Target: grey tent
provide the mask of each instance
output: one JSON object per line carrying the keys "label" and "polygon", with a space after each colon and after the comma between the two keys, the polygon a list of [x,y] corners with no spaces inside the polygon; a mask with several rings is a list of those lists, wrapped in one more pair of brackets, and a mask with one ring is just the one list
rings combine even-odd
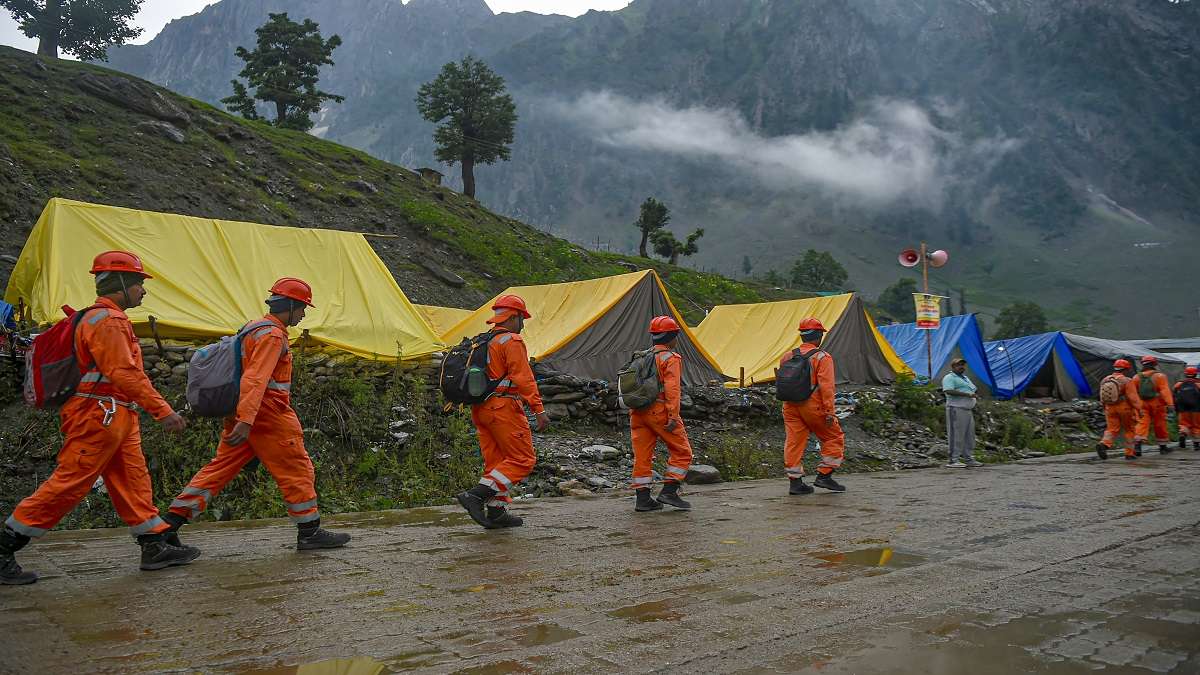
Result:
{"label": "grey tent", "polygon": [[1112,363],[1119,358],[1128,358],[1138,368],[1138,362],[1142,356],[1155,356],[1159,361],[1159,369],[1170,377],[1173,382],[1180,380],[1187,363],[1175,356],[1154,351],[1131,341],[1113,340],[1063,333],[1073,353],[1083,369],[1084,374],[1093,390],[1097,391],[1101,379],[1112,372]]}

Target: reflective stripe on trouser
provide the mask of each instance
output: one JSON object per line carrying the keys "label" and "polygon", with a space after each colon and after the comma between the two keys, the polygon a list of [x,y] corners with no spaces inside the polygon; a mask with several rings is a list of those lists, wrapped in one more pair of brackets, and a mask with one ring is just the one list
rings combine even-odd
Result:
{"label": "reflective stripe on trouser", "polygon": [[1200,435],[1200,412],[1178,412],[1178,424],[1179,432],[1189,436]]}
{"label": "reflective stripe on trouser", "polygon": [[648,486],[653,480],[653,462],[658,441],[662,440],[667,447],[668,459],[664,481],[669,482],[683,482],[694,455],[684,425],[680,424],[672,431],[665,430],[670,418],[666,405],[660,401],[643,410],[635,410],[630,412],[630,425],[634,459],[631,487],[635,489]]}
{"label": "reflective stripe on trouser", "polygon": [[195,518],[208,507],[210,502],[242,469],[252,458],[257,457],[275,480],[283,496],[289,518],[298,523],[310,522],[319,517],[314,471],[311,460],[304,447],[300,424],[289,407],[281,411],[269,409],[265,398],[264,403],[251,429],[248,442],[238,447],[229,446],[223,439],[237,423],[233,418],[227,418],[215,457],[196,474],[171,504],[170,511],[189,519]]}
{"label": "reflective stripe on trouser", "polygon": [[472,406],[472,418],[475,425],[484,463],[483,474],[479,482],[497,491],[494,501],[505,503],[512,501],[509,493],[511,487],[523,481],[532,471],[536,463],[536,456],[532,441],[532,433],[520,402],[506,397],[493,397],[484,403]]}
{"label": "reflective stripe on trouser", "polygon": [[135,534],[156,533],[168,528],[164,521],[153,522],[159,515],[153,501],[151,483],[141,446],[141,439],[137,413],[119,405],[108,427],[103,426],[104,412],[90,399],[73,397],[60,409],[61,427],[65,440],[53,473],[32,495],[21,502],[6,523],[17,532],[29,536],[40,536],[52,528],[86,496],[98,477],[103,477],[109,497],[122,520],[133,528],[142,528]]}
{"label": "reflective stripe on trouser", "polygon": [[1151,440],[1150,432],[1153,431],[1153,439],[1160,444],[1167,444],[1169,437],[1167,414],[1167,407],[1164,399],[1159,398],[1143,401],[1144,413],[1138,424],[1137,434],[1140,440]]}
{"label": "reflective stripe on trouser", "polygon": [[291,386],[291,382],[278,382],[273,379],[270,379],[267,384],[267,389],[283,391],[290,391]]}
{"label": "reflective stripe on trouser", "polygon": [[1109,448],[1114,447],[1115,440],[1118,435],[1124,434],[1124,442],[1125,454],[1130,456],[1134,455],[1134,443],[1137,438],[1135,414],[1133,409],[1128,403],[1123,402],[1105,406],[1106,427],[1100,443]]}
{"label": "reflective stripe on trouser", "polygon": [[842,465],[844,453],[844,434],[836,417],[831,425],[825,424],[825,416],[819,407],[819,402],[814,399],[802,402],[783,402],[783,418],[785,423],[786,437],[784,452],[784,464],[789,478],[795,478],[804,475],[802,461],[810,433],[816,436],[820,442],[821,460],[817,468],[818,474],[827,474]]}

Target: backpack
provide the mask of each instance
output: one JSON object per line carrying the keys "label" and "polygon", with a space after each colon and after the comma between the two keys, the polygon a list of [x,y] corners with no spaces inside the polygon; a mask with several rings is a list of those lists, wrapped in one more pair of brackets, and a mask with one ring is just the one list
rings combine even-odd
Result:
{"label": "backpack", "polygon": [[1176,391],[1175,398],[1176,409],[1180,412],[1200,412],[1200,386],[1195,380],[1184,380]]}
{"label": "backpack", "polygon": [[649,407],[657,401],[663,390],[663,386],[656,362],[656,351],[653,348],[635,352],[626,366],[617,372],[618,402],[623,409],[637,410]]}
{"label": "backpack", "polygon": [[1148,400],[1158,398],[1159,394],[1152,375],[1149,376],[1143,373],[1138,376],[1138,391],[1139,397],[1143,400]]}
{"label": "backpack", "polygon": [[490,398],[501,381],[489,379],[487,373],[489,345],[492,339],[499,334],[489,331],[470,338],[465,338],[448,352],[443,361],[439,379],[439,386],[444,397],[449,403],[472,404],[479,404]]}
{"label": "backpack", "polygon": [[36,408],[50,408],[62,405],[75,393],[83,374],[79,366],[74,343],[77,326],[87,312],[101,307],[95,304],[77,312],[65,304],[62,309],[66,317],[60,320],[52,327],[34,338],[25,358],[24,398],[27,404]]}
{"label": "backpack", "polygon": [[[218,342],[197,349],[190,362],[186,386],[186,397],[190,410],[203,417],[226,417],[235,413],[240,399],[242,368],[242,343],[246,335],[262,327],[275,325],[269,319],[250,322],[234,335],[222,337]],[[286,354],[289,348],[285,339],[281,355]]]}
{"label": "backpack", "polygon": [[1118,403],[1124,398],[1123,387],[1118,375],[1110,374],[1103,379],[1100,384],[1099,397],[1102,404],[1107,405],[1112,405]]}
{"label": "backpack", "polygon": [[818,353],[819,349],[812,350],[806,354],[802,354],[798,347],[792,351],[792,357],[776,371],[776,398],[781,401],[796,402],[802,402],[808,400],[816,390],[813,380],[811,358]]}

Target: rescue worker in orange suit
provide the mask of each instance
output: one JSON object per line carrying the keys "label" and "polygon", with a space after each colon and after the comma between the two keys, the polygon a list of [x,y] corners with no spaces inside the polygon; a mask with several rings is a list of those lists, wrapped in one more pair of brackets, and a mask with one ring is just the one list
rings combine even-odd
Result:
{"label": "rescue worker in orange suit", "polygon": [[[1097,455],[1102,459],[1107,459],[1107,451],[1113,448],[1116,436],[1120,434],[1124,434],[1125,460],[1133,460],[1140,452],[1135,449],[1140,437],[1137,429],[1140,425],[1139,421],[1143,414],[1143,404],[1136,385],[1130,376],[1133,370],[1132,364],[1127,359],[1119,359],[1114,362],[1114,372],[1103,379],[1100,385],[1101,400],[1104,405],[1106,421],[1106,428],[1102,438],[1096,447]],[[1110,383],[1116,386],[1116,402],[1104,402],[1106,386]]]}
{"label": "rescue worker in orange suit", "polygon": [[1148,355],[1141,358],[1142,371],[1133,378],[1146,411],[1140,421],[1138,436],[1141,441],[1149,441],[1151,428],[1153,428],[1154,440],[1158,443],[1160,454],[1166,454],[1172,451],[1169,445],[1169,433],[1167,420],[1168,412],[1174,412],[1174,401],[1171,387],[1167,376],[1157,370],[1158,362],[1156,357]]}
{"label": "rescue worker in orange suit", "polygon": [[1179,449],[1186,449],[1188,437],[1192,437],[1193,450],[1200,450],[1200,415],[1200,380],[1198,376],[1200,372],[1196,367],[1188,366],[1185,370],[1185,378],[1174,385],[1174,401],[1177,409],[1179,433]]}
{"label": "rescue worker in orange suit", "polygon": [[[843,464],[845,442],[844,433],[835,414],[835,364],[832,356],[818,348],[827,330],[817,318],[805,318],[798,325],[802,341],[799,352],[808,356],[812,375],[813,393],[807,400],[799,402],[784,401],[783,408],[786,436],[784,452],[785,473],[789,479],[789,495],[811,494],[814,488],[803,482],[804,470],[802,460],[811,432],[820,442],[821,460],[817,469],[818,476],[812,485],[836,492],[845,492],[845,487],[834,480],[832,473]],[[780,359],[781,366],[793,357],[793,352],[789,352]]]}
{"label": "rescue worker in orange suit", "polygon": [[351,540],[348,534],[331,532],[321,528],[313,465],[304,445],[301,425],[290,401],[292,358],[288,345],[288,327],[296,326],[304,319],[306,308],[313,307],[311,286],[300,279],[285,277],[275,282],[266,301],[269,311],[262,319],[247,325],[248,331],[242,342],[242,372],[238,405],[235,414],[224,420],[224,431],[213,460],[199,471],[171,504],[164,518],[170,525],[171,536],[178,540],[177,530],[205,510],[213,498],[253,459],[257,458],[273,477],[281,491],[289,518],[297,527],[297,550],[339,548]]}
{"label": "rescue worker in orange suit", "polygon": [[[635,511],[657,511],[665,505],[688,511],[692,505],[679,496],[680,485],[685,480],[693,458],[693,453],[681,415],[681,394],[682,356],[674,350],[681,329],[671,316],[659,316],[652,319],[649,328],[661,389],[658,400],[644,408],[629,411],[634,460],[631,485],[635,491]],[[653,462],[658,440],[663,441],[669,451],[663,486],[657,498],[651,498],[650,492],[653,481]]]}
{"label": "rescue worker in orange suit", "polygon": [[35,583],[37,574],[22,570],[13,555],[31,540],[48,532],[83,499],[101,476],[118,515],[129,525],[141,548],[141,570],[155,570],[189,563],[201,554],[197,548],[173,546],[166,542],[167,523],[161,519],[154,504],[151,483],[141,445],[138,405],[173,434],[183,430],[187,424],[154,388],[144,371],[140,346],[124,310],[139,306],[146,293],[143,282],[150,278],[136,254],[112,250],[95,257],[91,271],[95,276],[97,299],[79,320],[74,337],[75,354],[83,374],[76,392],[60,409],[61,427],[65,440],[53,474],[29,497],[20,502],[0,533],[0,583],[12,585]]}
{"label": "rescue worker in orange suit", "polygon": [[486,322],[493,325],[493,335],[488,344],[487,378],[499,382],[492,395],[483,403],[472,405],[472,418],[476,429],[484,463],[483,474],[478,484],[456,496],[457,500],[478,524],[489,529],[522,526],[523,519],[510,513],[508,509],[512,501],[510,490],[531,474],[536,462],[530,426],[523,409],[523,403],[536,415],[537,431],[544,431],[549,425],[549,418],[544,409],[531,367],[526,347],[520,334],[525,320],[532,318],[522,298],[512,294],[499,297],[492,307],[494,315]]}

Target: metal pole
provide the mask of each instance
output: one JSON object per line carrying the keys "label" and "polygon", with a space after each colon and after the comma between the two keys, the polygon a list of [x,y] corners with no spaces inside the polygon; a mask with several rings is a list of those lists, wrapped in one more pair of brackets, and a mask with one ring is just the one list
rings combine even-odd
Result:
{"label": "metal pole", "polygon": [[[927,295],[929,291],[928,282],[928,271],[927,246],[925,242],[921,242],[920,257],[921,257],[923,280],[923,292]],[[927,350],[927,361],[928,379],[931,384],[933,380],[932,373],[932,350],[931,329],[925,330],[925,338]]]}

